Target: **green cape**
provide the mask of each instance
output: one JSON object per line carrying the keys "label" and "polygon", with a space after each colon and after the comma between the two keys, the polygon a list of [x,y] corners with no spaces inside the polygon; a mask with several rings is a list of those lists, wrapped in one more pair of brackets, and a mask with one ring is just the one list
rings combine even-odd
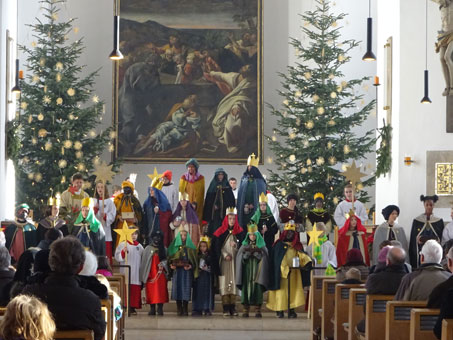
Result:
{"label": "green cape", "polygon": [[[253,216],[251,217],[251,221],[256,222],[254,223],[258,224],[261,217],[262,213],[259,207],[258,208],[255,212]],[[266,215],[272,215],[272,212],[267,202],[266,204]]]}
{"label": "green cape", "polygon": [[[89,212],[86,219],[85,219],[90,226],[90,231],[92,231],[95,233],[97,233],[101,224],[101,223],[95,216],[92,208],[90,208]],[[80,224],[84,219],[82,215],[82,212],[80,212],[79,215],[74,223],[74,225]]]}
{"label": "green cape", "polygon": [[[258,231],[254,232],[254,233],[256,236],[256,244],[257,248],[262,248],[266,246],[265,242],[260,232]],[[249,245],[250,240],[248,236],[251,233],[247,233],[247,234],[245,238],[242,243],[242,245]]]}
{"label": "green cape", "polygon": [[[176,254],[176,253],[182,245],[183,246],[182,240],[179,231],[177,235],[175,238],[171,243],[168,248],[167,252],[169,257],[171,257]],[[196,248],[192,241],[189,233],[187,233],[187,237],[185,246],[191,249],[196,250]]]}

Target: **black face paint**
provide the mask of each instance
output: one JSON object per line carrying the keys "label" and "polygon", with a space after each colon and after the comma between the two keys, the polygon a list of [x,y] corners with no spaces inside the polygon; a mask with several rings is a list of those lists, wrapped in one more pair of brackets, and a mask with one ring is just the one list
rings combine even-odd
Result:
{"label": "black face paint", "polygon": [[127,195],[131,195],[132,193],[132,189],[129,187],[125,187],[123,190],[124,194]]}

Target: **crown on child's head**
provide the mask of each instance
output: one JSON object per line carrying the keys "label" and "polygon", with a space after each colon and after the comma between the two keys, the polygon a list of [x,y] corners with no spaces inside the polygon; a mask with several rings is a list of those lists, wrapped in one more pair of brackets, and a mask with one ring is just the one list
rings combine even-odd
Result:
{"label": "crown on child's head", "polygon": [[209,249],[210,247],[210,245],[211,239],[206,235],[200,237],[199,246],[201,242],[205,242],[207,245]]}
{"label": "crown on child's head", "polygon": [[253,222],[247,225],[247,229],[248,233],[254,233],[258,231],[258,226]]}
{"label": "crown on child's head", "polygon": [[92,205],[92,201],[90,197],[86,197],[82,200],[81,205],[81,207],[91,207]]}
{"label": "crown on child's head", "polygon": [[160,178],[156,177],[152,180],[151,185],[151,187],[155,188],[159,190],[162,190],[162,188],[164,184],[163,180]]}
{"label": "crown on child's head", "polygon": [[229,214],[236,215],[237,215],[237,209],[234,207],[228,207],[226,210],[226,215],[231,215]]}
{"label": "crown on child's head", "polygon": [[185,200],[183,201],[189,201],[189,194],[187,192],[181,193],[183,192],[179,192],[179,200],[181,201]]}
{"label": "crown on child's head", "polygon": [[284,230],[290,230],[295,231],[296,229],[296,225],[294,220],[291,220],[287,222],[284,227]]}
{"label": "crown on child's head", "polygon": [[314,195],[314,200],[318,199],[319,198],[323,200],[324,200],[324,195],[321,193],[319,192]]}
{"label": "crown on child's head", "polygon": [[268,203],[268,199],[267,195],[263,192],[262,192],[259,197],[259,203]]}
{"label": "crown on child's head", "polygon": [[259,163],[259,159],[257,158],[256,157],[254,153],[251,153],[253,154],[249,155],[247,162],[247,166],[251,166],[258,167]]}

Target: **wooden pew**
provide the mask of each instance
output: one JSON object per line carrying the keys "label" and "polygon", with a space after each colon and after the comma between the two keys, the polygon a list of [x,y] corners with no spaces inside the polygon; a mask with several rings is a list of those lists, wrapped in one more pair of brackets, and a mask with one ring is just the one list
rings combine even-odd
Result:
{"label": "wooden pew", "polygon": [[426,307],[427,301],[388,301],[387,304],[386,316],[385,333],[385,340],[409,340],[410,336],[410,326],[411,310],[414,308],[422,308]]}
{"label": "wooden pew", "polygon": [[359,288],[364,286],[360,284],[337,284],[335,288],[334,314],[334,340],[348,340],[348,332],[344,329],[343,324],[348,322],[348,316],[349,302],[350,290],[353,288]]}
{"label": "wooden pew", "polygon": [[311,274],[310,299],[311,328],[312,340],[317,340],[316,330],[321,328],[321,323],[322,319],[318,312],[318,310],[322,308],[322,282],[326,279],[332,279],[332,276],[318,276],[314,275],[313,270]]}
{"label": "wooden pew", "polygon": [[0,307],[0,316],[4,316],[6,311],[6,307]]}
{"label": "wooden pew", "polygon": [[453,319],[444,319],[442,322],[442,336],[441,340],[449,340],[453,339]]}
{"label": "wooden pew", "polygon": [[[104,338],[104,340],[114,340],[114,326],[113,328],[114,319],[113,302],[112,304],[113,298],[113,296],[110,292],[109,297],[110,298],[105,300],[101,300],[101,308],[103,312],[106,323],[106,330]],[[112,299],[110,299],[111,295]]]}
{"label": "wooden pew", "polygon": [[61,339],[71,339],[76,340],[74,339],[81,340],[94,340],[94,334],[92,330],[68,330],[66,331],[56,331],[54,335],[54,339],[56,340]]}
{"label": "wooden pew", "polygon": [[440,310],[438,309],[416,308],[411,310],[410,331],[410,340],[437,340],[433,332],[433,329],[436,323]]}
{"label": "wooden pew", "polygon": [[364,318],[364,306],[366,302],[366,288],[353,288],[349,290],[348,321],[347,331],[348,335],[348,340],[356,340],[355,333],[355,328],[358,322]]}
{"label": "wooden pew", "polygon": [[367,295],[366,298],[365,336],[365,340],[381,340],[383,337],[385,329],[386,317],[386,307],[387,301],[393,300],[394,296],[392,295]]}
{"label": "wooden pew", "polygon": [[331,320],[334,315],[335,288],[336,284],[340,282],[334,279],[327,279],[322,282],[323,287],[322,290],[322,310],[321,333],[321,338],[324,339],[327,337],[333,338],[334,333],[333,326]]}
{"label": "wooden pew", "polygon": [[112,276],[107,278],[109,282],[111,289],[117,293],[120,297],[123,308],[123,316],[119,320],[118,324],[117,337],[119,339],[124,339],[125,319],[127,314],[125,306],[127,306],[126,297],[126,289],[127,289],[125,276],[122,274],[115,274]]}

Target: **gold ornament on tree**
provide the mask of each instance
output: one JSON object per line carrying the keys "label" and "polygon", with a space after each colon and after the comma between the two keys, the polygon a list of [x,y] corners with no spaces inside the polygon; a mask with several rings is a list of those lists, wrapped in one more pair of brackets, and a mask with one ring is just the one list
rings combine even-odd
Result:
{"label": "gold ornament on tree", "polygon": [[41,113],[39,113],[37,117],[39,121],[42,121],[44,119],[44,115]]}
{"label": "gold ornament on tree", "polygon": [[67,91],[67,94],[70,96],[74,96],[75,94],[75,90],[73,88],[69,88]]}
{"label": "gold ornament on tree", "polygon": [[57,62],[55,65],[55,69],[59,71],[63,69],[63,64],[61,62]]}
{"label": "gold ornament on tree", "polygon": [[63,159],[58,162],[58,166],[61,168],[65,168],[67,165],[67,161]]}

